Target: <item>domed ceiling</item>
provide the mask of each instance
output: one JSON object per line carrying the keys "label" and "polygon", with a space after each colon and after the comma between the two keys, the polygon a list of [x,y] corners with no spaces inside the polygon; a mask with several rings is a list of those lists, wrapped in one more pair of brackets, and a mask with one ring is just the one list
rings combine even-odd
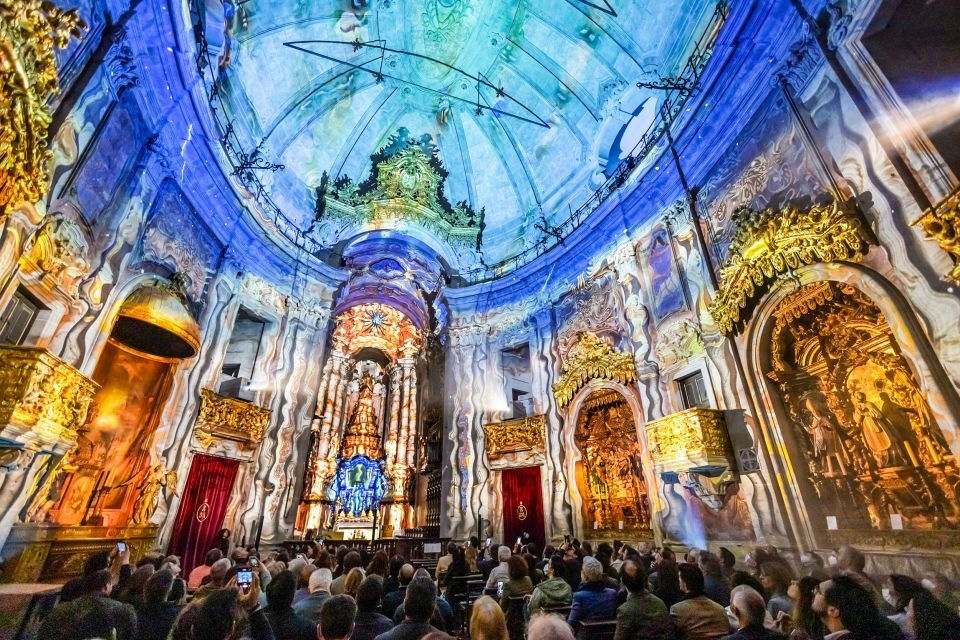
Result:
{"label": "domed ceiling", "polygon": [[[418,202],[427,208],[440,209],[437,224],[419,235],[468,238],[448,253],[460,269],[509,258],[542,239],[541,216],[549,223],[564,219],[591,194],[633,148],[657,111],[657,92],[637,88],[636,82],[679,73],[717,5],[704,0],[378,0],[328,1],[252,0],[238,5],[207,2],[207,41],[221,61],[220,87],[234,134],[244,149],[256,149],[264,163],[283,166],[260,175],[273,202],[297,225],[324,246],[335,247],[361,232],[386,226],[415,232],[409,218],[396,223],[369,202],[383,200],[390,168],[398,190],[409,196],[425,185],[433,190]],[[457,236],[457,224],[474,231]]]}

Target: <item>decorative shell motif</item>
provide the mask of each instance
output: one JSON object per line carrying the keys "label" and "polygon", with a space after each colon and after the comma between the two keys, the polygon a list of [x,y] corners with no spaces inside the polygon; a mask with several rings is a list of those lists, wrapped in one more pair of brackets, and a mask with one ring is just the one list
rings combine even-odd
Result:
{"label": "decorative shell motif", "polygon": [[582,331],[577,333],[577,340],[568,350],[562,369],[563,373],[553,387],[553,393],[560,408],[568,404],[576,392],[592,379],[607,379],[629,384],[637,379],[634,360],[631,354],[619,351],[592,332]]}

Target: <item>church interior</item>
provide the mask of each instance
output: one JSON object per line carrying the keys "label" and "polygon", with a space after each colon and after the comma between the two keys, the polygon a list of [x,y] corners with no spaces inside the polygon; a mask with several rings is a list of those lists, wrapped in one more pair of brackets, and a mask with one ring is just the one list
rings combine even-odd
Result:
{"label": "church interior", "polygon": [[157,551],[195,567],[218,542],[267,550],[318,540],[435,556],[448,541],[531,539],[542,548],[566,539],[733,551],[739,560],[759,545],[775,546],[788,559],[855,545],[876,572],[960,574],[960,12],[951,0],[323,0],[0,0],[0,583],[59,584],[80,574],[87,559],[122,542],[137,556]]}

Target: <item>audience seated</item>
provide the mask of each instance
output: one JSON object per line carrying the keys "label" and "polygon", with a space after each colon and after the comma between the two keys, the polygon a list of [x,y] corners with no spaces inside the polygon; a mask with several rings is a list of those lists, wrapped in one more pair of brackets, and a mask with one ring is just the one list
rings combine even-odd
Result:
{"label": "audience seated", "polygon": [[886,584],[882,590],[883,598],[893,613],[887,617],[897,624],[903,633],[909,634],[906,610],[911,600],[918,594],[925,590],[921,583],[907,576],[899,574],[890,574],[886,580]]}
{"label": "audience seated", "polygon": [[485,581],[488,579],[490,573],[498,564],[497,554],[500,546],[491,540],[489,540],[484,550],[483,557],[479,559],[477,563]]}
{"label": "audience seated", "polygon": [[347,594],[332,595],[326,599],[320,609],[319,626],[319,638],[323,640],[350,640],[354,629],[354,623],[357,612],[357,607],[353,598]]}
{"label": "audience seated", "polygon": [[574,640],[574,636],[570,627],[561,617],[544,613],[540,613],[531,617],[527,630],[527,640]]}
{"label": "audience seated", "polygon": [[568,617],[568,621],[575,633],[579,628],[580,622],[586,620],[606,620],[613,619],[616,611],[616,591],[606,586],[601,564],[595,558],[588,556],[583,559],[581,574],[582,580],[581,588],[573,594],[571,610]]}
{"label": "audience seated", "polygon": [[180,612],[181,606],[175,601],[171,601],[170,597],[173,586],[177,579],[171,570],[161,570],[152,574],[144,587],[142,604],[137,608],[138,640],[165,640],[169,633],[177,616]]}
{"label": "audience seated", "polygon": [[499,564],[491,570],[487,579],[486,584],[486,589],[496,589],[498,582],[506,582],[509,578],[509,569],[508,562],[512,554],[510,548],[505,546],[500,546],[497,552],[497,556]]}
{"label": "audience seated", "polygon": [[907,620],[909,631],[912,637],[918,640],[956,640],[960,635],[960,617],[943,602],[939,601],[929,591],[924,591],[915,595],[908,604],[907,611]]}
{"label": "audience seated", "polygon": [[820,584],[814,598],[813,609],[823,619],[827,634],[825,638],[832,640],[838,640],[842,638],[846,640],[900,640],[905,637],[897,625],[882,615],[874,600],[872,593],[851,575],[841,574]]}
{"label": "audience seated", "polygon": [[[436,598],[434,611],[429,622],[440,631],[452,630],[456,627],[456,623],[452,607],[449,602],[442,598]],[[393,624],[399,624],[405,617],[404,605],[401,603],[397,608],[392,618]],[[413,579],[429,580],[432,582],[430,575],[425,569],[421,568],[416,571]]]}
{"label": "audience seated", "polygon": [[704,592],[707,597],[725,607],[730,604],[730,598],[731,586],[729,580],[723,573],[723,568],[718,557],[710,552],[704,551],[698,555],[698,565],[704,575]]}
{"label": "audience seated", "polygon": [[767,614],[767,606],[759,592],[747,585],[740,585],[732,590],[730,597],[730,607],[737,620],[737,631],[730,635],[726,636],[726,640],[786,640],[786,636],[778,631],[767,629],[764,625]]}
{"label": "audience seated", "polygon": [[65,603],[89,592],[92,588],[88,580],[98,571],[108,569],[119,564],[119,572],[118,585],[122,586],[129,578],[132,572],[129,560],[129,549],[121,553],[115,551],[98,553],[93,554],[85,561],[81,576],[70,580],[61,587],[60,603]]}
{"label": "audience seated", "polygon": [[295,612],[292,605],[296,588],[297,577],[290,571],[283,571],[275,576],[266,589],[267,606],[265,610],[265,614],[276,637],[287,640],[314,640],[316,636],[317,623]]}
{"label": "audience seated", "polygon": [[570,606],[572,601],[572,589],[564,578],[565,566],[563,558],[560,554],[555,554],[549,560],[546,570],[546,579],[535,587],[528,603],[528,613],[532,617],[545,607],[561,607]]}
{"label": "audience seated", "polygon": [[196,567],[188,574],[187,585],[190,590],[194,590],[200,587],[202,582],[210,573],[212,565],[223,557],[222,552],[218,549],[212,549],[205,554],[204,563]]}
{"label": "audience seated", "polygon": [[879,587],[865,572],[866,559],[863,553],[848,544],[839,549],[837,557],[837,567],[842,575],[849,576],[870,593],[877,607],[884,607],[884,602]]}
{"label": "audience seated", "polygon": [[440,631],[429,624],[436,607],[436,588],[433,582],[429,577],[423,578],[418,577],[411,580],[405,591],[405,596],[403,601],[404,619],[392,629],[377,636],[375,640],[418,640],[428,633]]}
{"label": "audience seated", "polygon": [[330,593],[333,595],[339,595],[345,593],[345,584],[347,576],[352,569],[360,567],[363,562],[359,553],[355,551],[350,551],[344,556],[340,574],[335,577],[330,587]]}
{"label": "audience seated", "polygon": [[652,591],[669,607],[678,602],[683,598],[680,588],[679,574],[675,556],[669,547],[664,546],[653,555],[653,562],[649,578]]}
{"label": "audience seated", "polygon": [[415,571],[414,567],[409,564],[403,564],[400,569],[398,575],[399,581],[398,588],[384,596],[381,612],[384,615],[392,619],[396,611],[404,601],[407,587],[413,578]]}
{"label": "audience seated", "polygon": [[470,640],[508,640],[506,621],[502,606],[498,606],[497,602],[489,596],[482,596],[473,603],[472,612],[469,625]]}
{"label": "audience seated", "polygon": [[698,566],[688,563],[681,563],[678,568],[680,579],[680,588],[684,599],[670,607],[670,614],[677,631],[677,637],[681,640],[715,640],[728,635],[730,628],[724,607],[708,598],[704,593],[704,577]]}
{"label": "audience seated", "polygon": [[352,597],[356,597],[356,592],[366,575],[365,571],[359,567],[353,567],[346,575],[343,585],[343,593]]}
{"label": "audience seated", "polygon": [[505,611],[509,608],[509,598],[523,596],[529,594],[533,591],[533,585],[529,575],[529,567],[525,559],[518,555],[512,555],[508,561],[508,580],[504,583],[500,600],[500,606]]}
{"label": "audience seated", "polygon": [[312,573],[309,580],[309,585],[310,595],[295,606],[294,611],[299,615],[315,623],[319,623],[319,619],[320,611],[324,601],[331,596],[330,588],[332,581],[332,575],[329,569],[319,569]]}
{"label": "audience seated", "polygon": [[400,569],[406,564],[406,559],[399,555],[393,555],[389,561],[389,572],[384,581],[383,589],[384,595],[397,591],[400,587],[399,578]]}
{"label": "audience seated", "polygon": [[227,579],[227,575],[231,568],[230,560],[226,558],[221,558],[212,565],[209,573],[202,583],[200,588],[193,594],[193,601],[201,600],[212,592],[223,587]]}
{"label": "audience seated", "polygon": [[818,614],[813,611],[813,602],[815,594],[820,582],[818,578],[810,576],[805,576],[790,587],[789,591],[795,605],[791,616],[783,616],[777,621],[782,631],[789,631],[791,640],[823,640],[825,629],[822,621]]}
{"label": "audience seated", "polygon": [[382,550],[378,550],[373,556],[366,568],[365,575],[377,575],[383,578],[387,577],[389,569],[389,558],[386,552]]}
{"label": "audience seated", "polygon": [[765,592],[765,597],[767,601],[767,609],[774,620],[783,615],[788,615],[792,612],[794,604],[787,594],[791,581],[792,576],[788,568],[783,563],[774,561],[765,561],[760,566],[760,580]]}
{"label": "audience seated", "polygon": [[448,542],[446,549],[447,554],[441,557],[437,560],[437,564],[435,574],[438,583],[443,584],[443,577],[453,560],[454,556],[459,549],[459,547],[454,541]]}
{"label": "audience seated", "polygon": [[352,640],[372,640],[377,636],[390,630],[394,626],[391,619],[378,612],[381,603],[383,591],[383,580],[379,575],[373,574],[366,577],[358,588],[356,597],[357,611]]}
{"label": "audience seated", "polygon": [[614,640],[631,640],[642,637],[646,640],[671,640],[673,636],[673,627],[668,609],[663,601],[648,591],[647,574],[638,561],[627,559],[621,563],[620,578],[628,593],[626,600],[616,611],[616,619],[617,623]]}
{"label": "audience seated", "polygon": [[114,640],[133,640],[137,633],[137,614],[131,605],[122,603],[108,597],[112,586],[112,575],[108,569],[100,569],[85,577],[83,589],[78,597],[57,605],[46,617],[40,627],[37,637],[46,640],[85,640],[89,638],[114,638]]}
{"label": "audience seated", "polygon": [[577,548],[571,543],[563,547],[564,560],[565,566],[565,579],[572,590],[576,590],[580,584],[582,565],[580,558],[577,552]]}

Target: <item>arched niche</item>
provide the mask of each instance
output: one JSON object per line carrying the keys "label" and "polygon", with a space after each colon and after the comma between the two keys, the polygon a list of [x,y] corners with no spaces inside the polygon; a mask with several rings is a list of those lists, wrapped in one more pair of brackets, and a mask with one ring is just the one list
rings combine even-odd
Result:
{"label": "arched niche", "polygon": [[[925,467],[956,467],[949,446],[956,448],[956,395],[914,313],[896,288],[876,272],[858,264],[832,263],[799,268],[790,283],[780,283],[763,297],[744,333],[748,359],[748,376],[760,404],[759,422],[770,451],[779,452],[771,460],[774,473],[781,477],[787,517],[801,548],[832,546],[833,515],[841,535],[882,544],[892,530],[891,513],[902,516],[906,530],[940,529],[960,517],[955,485],[923,475]],[[935,453],[920,453],[918,445],[905,446],[925,424],[932,426]],[[882,453],[886,440],[894,440],[891,454]],[[835,498],[838,491],[847,495],[841,502]],[[891,438],[896,427],[904,433]],[[937,530],[922,535],[937,536]]]}
{"label": "arched niche", "polygon": [[[617,382],[606,380],[592,380],[579,391],[567,409],[562,437],[565,453],[564,465],[570,488],[575,535],[586,538],[607,537],[653,537],[653,514],[651,494],[655,489],[651,463],[641,422],[642,408],[635,390]],[[618,525],[622,519],[625,525],[622,531]]]}

